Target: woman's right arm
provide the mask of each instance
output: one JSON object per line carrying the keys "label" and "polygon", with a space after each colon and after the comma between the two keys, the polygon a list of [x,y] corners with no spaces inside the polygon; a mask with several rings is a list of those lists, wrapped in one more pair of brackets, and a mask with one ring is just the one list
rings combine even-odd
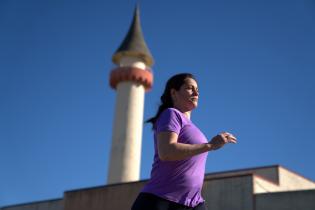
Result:
{"label": "woman's right arm", "polygon": [[[228,137],[223,135],[224,133],[218,135],[213,138],[209,143],[199,144],[184,144],[178,142],[178,135],[174,132],[166,131],[164,132],[159,132],[157,135],[157,142],[158,152],[159,158],[163,161],[171,161],[182,160],[208,151],[217,149],[221,147],[225,144],[230,142],[236,143],[235,136],[234,139],[228,139]],[[235,142],[231,142],[234,140],[235,139]],[[232,138],[232,134],[231,137]]]}

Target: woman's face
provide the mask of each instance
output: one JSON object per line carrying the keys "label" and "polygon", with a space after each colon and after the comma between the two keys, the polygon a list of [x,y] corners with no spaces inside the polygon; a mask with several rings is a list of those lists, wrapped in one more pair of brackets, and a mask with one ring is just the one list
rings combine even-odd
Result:
{"label": "woman's face", "polygon": [[173,101],[174,107],[184,112],[193,110],[193,109],[197,107],[199,94],[197,82],[194,79],[190,78],[186,78],[185,81],[185,83],[181,86],[179,90],[177,91],[174,89],[171,90],[171,93]]}

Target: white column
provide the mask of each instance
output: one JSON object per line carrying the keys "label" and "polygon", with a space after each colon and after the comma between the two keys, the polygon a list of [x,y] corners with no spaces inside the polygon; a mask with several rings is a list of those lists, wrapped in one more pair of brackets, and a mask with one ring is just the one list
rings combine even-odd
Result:
{"label": "white column", "polygon": [[[130,81],[122,82],[117,85],[117,93],[114,123],[112,140],[110,164],[109,170],[108,183],[118,183],[123,182],[136,181],[140,179],[141,146],[142,142],[143,115],[144,105],[144,99],[145,89],[143,85]],[[134,58],[127,58],[125,59],[121,59],[121,66],[133,66],[138,68],[145,69],[145,64]]]}

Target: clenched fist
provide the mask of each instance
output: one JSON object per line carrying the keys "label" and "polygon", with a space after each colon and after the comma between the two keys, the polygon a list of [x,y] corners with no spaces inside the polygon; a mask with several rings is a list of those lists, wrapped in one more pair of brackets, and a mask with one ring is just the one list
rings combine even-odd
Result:
{"label": "clenched fist", "polygon": [[210,144],[212,150],[216,150],[224,146],[225,144],[230,143],[237,143],[237,139],[232,134],[225,132],[223,132],[218,135],[212,138],[210,142],[207,144]]}

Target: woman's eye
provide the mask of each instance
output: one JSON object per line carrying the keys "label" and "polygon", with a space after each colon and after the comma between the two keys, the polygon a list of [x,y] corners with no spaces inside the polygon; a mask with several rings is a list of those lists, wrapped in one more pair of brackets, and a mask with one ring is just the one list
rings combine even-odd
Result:
{"label": "woman's eye", "polygon": [[193,86],[187,86],[185,89],[188,91],[195,92],[199,93],[199,89]]}

